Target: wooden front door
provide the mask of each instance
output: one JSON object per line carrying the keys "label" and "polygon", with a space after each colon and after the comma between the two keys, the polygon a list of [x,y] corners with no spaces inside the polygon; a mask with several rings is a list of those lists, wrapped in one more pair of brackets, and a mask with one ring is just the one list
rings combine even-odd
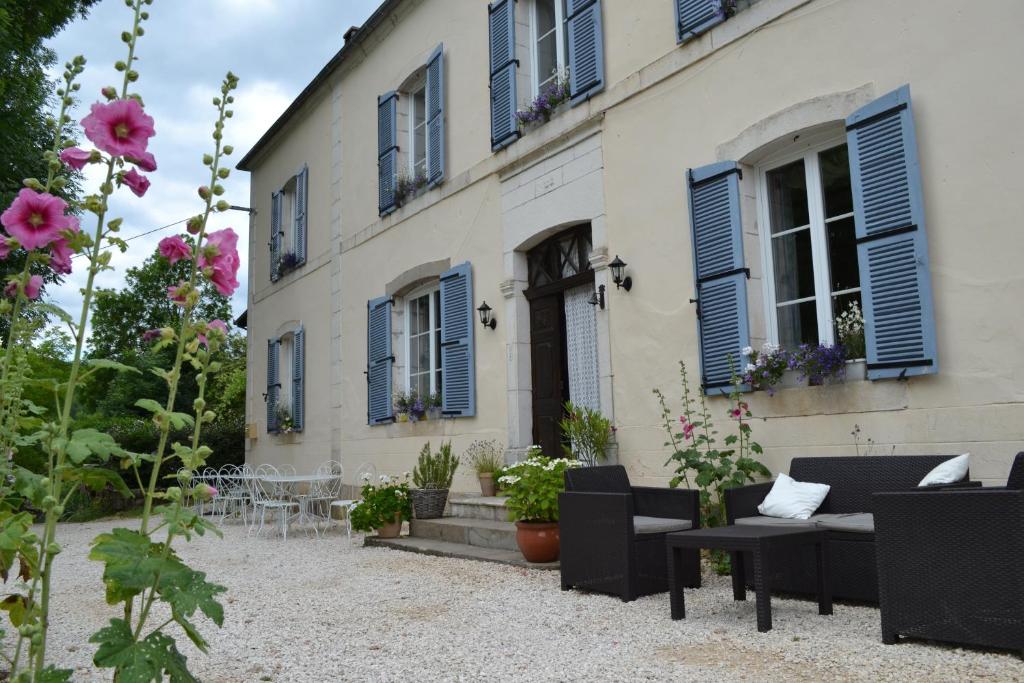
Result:
{"label": "wooden front door", "polygon": [[563,407],[568,398],[567,366],[564,304],[562,292],[531,299],[530,306],[532,378],[533,394],[533,442],[542,448],[544,454],[550,457],[562,457],[561,438],[559,423],[563,415]]}

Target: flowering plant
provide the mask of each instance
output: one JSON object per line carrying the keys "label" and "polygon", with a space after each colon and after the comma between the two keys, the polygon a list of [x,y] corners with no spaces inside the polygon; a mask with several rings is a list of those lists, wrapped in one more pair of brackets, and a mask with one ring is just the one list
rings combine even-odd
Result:
{"label": "flowering plant", "polygon": [[277,432],[281,434],[291,434],[294,430],[294,422],[290,407],[286,402],[279,401],[275,408],[276,421],[277,427]]}
{"label": "flowering plant", "polygon": [[854,299],[849,304],[846,310],[838,315],[836,319],[836,329],[839,342],[846,349],[848,358],[856,359],[865,357],[866,353],[864,320],[859,303]]}
{"label": "flowering plant", "polygon": [[[172,548],[174,541],[217,530],[182,502],[215,493],[194,482],[193,476],[213,451],[201,443],[202,426],[217,419],[204,398],[208,379],[221,368],[215,356],[226,339],[225,323],[194,319],[203,278],[228,297],[238,286],[237,235],[230,229],[206,233],[209,215],[229,209],[221,182],[231,174],[222,159],[233,150],[221,141],[238,79],[229,71],[213,104],[218,114],[213,129],[214,150],[203,158],[210,182],[198,189],[204,208],[186,224],[194,239],[191,247],[181,236],[163,241],[160,251],[166,259],[189,261],[188,275],[167,293],[179,310],[178,324],[147,335],[157,348],[172,347],[175,351],[172,367],[153,369],[167,386],[165,401],[140,397],[135,406],[151,414],[160,436],[154,453],[137,454],[121,448],[110,435],[91,429],[70,430],[76,392],[82,381],[97,371],[140,372],[136,368],[104,359],[82,358],[98,273],[111,269],[109,246],[127,250],[127,241],[119,237],[122,219],[109,217],[109,198],[121,187],[142,198],[151,184],[145,173],[156,171],[156,160],[147,148],[156,128],[133,84],[138,81],[136,49],[152,0],[127,0],[134,17],[131,28],[120,35],[128,54],[114,66],[122,75],[120,87],[107,86],[80,125],[94,149],[81,149],[65,136],[85,59],[79,56],[66,63],[58,94],[59,112],[52,120],[53,145],[43,155],[49,169],[45,179],[28,178],[10,207],[1,213],[0,260],[18,247],[27,253],[23,271],[9,278],[0,312],[11,319],[0,371],[0,572],[6,577],[17,558],[21,583],[11,585],[2,605],[19,636],[5,656],[10,681],[66,681],[74,673],[46,663],[54,563],[60,552],[57,523],[72,495],[82,486],[98,491],[110,486],[130,496],[120,473],[104,465],[115,459],[143,491],[143,508],[137,529],[117,528],[94,538],[89,557],[104,564],[103,580],[109,605],[120,605],[115,616],[89,640],[98,646],[93,661],[97,666],[114,669],[114,680],[193,679],[169,629],[173,623],[204,653],[208,646],[192,622],[197,611],[221,626],[224,610],[217,597],[225,588],[207,581],[205,573],[188,567]],[[34,329],[32,307],[58,317],[70,328],[76,345],[66,380],[52,383],[57,416],[50,422],[41,417],[46,411],[24,400],[21,392],[30,373],[24,351]],[[29,267],[43,263],[62,275],[71,272],[74,254],[83,254],[87,268],[80,313],[76,320],[59,308],[38,302],[41,280]],[[69,169],[80,170],[87,164],[97,164],[105,176],[97,191],[70,205],[53,194],[68,183]],[[174,409],[183,364],[187,362],[197,370],[198,395],[189,414]],[[37,444],[47,456],[47,472],[38,475],[17,463],[18,448]],[[159,472],[170,458],[180,461],[176,484],[158,492]],[[171,429],[192,428],[188,443],[170,443]],[[94,216],[96,228],[83,232],[73,211]],[[157,602],[168,619],[153,627],[150,620]],[[31,509],[42,511],[45,524],[34,532]],[[152,463],[150,481],[143,483],[139,469],[143,462]]]}
{"label": "flowering plant", "polygon": [[559,518],[558,496],[564,489],[564,473],[566,469],[580,467],[584,464],[579,461],[564,458],[552,459],[544,456],[538,446],[531,446],[525,460],[505,467],[499,481],[508,495],[506,504],[510,521],[537,522],[557,522]]}
{"label": "flowering plant", "polygon": [[669,484],[674,488],[681,484],[691,488],[690,474],[694,475],[692,483],[699,489],[704,526],[720,526],[726,523],[724,491],[754,481],[754,475],[770,476],[768,469],[753,456],[763,454],[762,447],[751,439],[751,412],[748,404],[741,400],[740,386],[742,379],[734,373],[727,416],[736,423],[737,431],[724,437],[725,449],[718,448],[714,426],[703,392],[699,392],[699,401],[692,398],[685,364],[680,360],[680,374],[682,386],[682,414],[678,419],[678,425],[663,393],[658,389],[653,389],[661,407],[663,427],[669,439],[664,445],[673,449],[666,466],[675,463],[675,473]]}
{"label": "flowering plant", "polygon": [[587,466],[594,466],[607,457],[607,448],[614,434],[614,429],[609,419],[603,416],[600,411],[566,402],[565,407],[566,417],[561,420],[560,425],[561,432],[568,441],[563,447],[566,456],[580,460]]}
{"label": "flowering plant", "polygon": [[745,347],[742,351],[743,356],[748,359],[743,376],[743,382],[750,385],[753,390],[765,390],[770,395],[774,395],[774,385],[780,381],[788,367],[789,357],[787,352],[780,347],[766,342],[759,353],[750,347]]}
{"label": "flowering plant", "polygon": [[369,474],[364,475],[360,501],[354,504],[350,512],[352,528],[358,531],[368,532],[394,522],[397,518],[402,521],[411,520],[412,510],[409,489],[409,476],[407,472],[402,479],[381,475],[378,482],[373,482]]}
{"label": "flowering plant", "polygon": [[798,349],[790,353],[789,368],[799,372],[801,379],[806,379],[810,385],[820,385],[828,381],[840,381],[845,377],[846,365],[846,351],[842,345],[802,344]]}
{"label": "flowering plant", "polygon": [[412,176],[404,174],[400,174],[396,180],[395,193],[395,202],[400,206],[408,199],[414,196],[429,183],[425,173],[419,172]]}
{"label": "flowering plant", "polygon": [[277,274],[279,276],[292,270],[295,269],[298,264],[298,258],[295,252],[291,251],[282,253],[276,264]]}
{"label": "flowering plant", "polygon": [[540,121],[547,122],[558,107],[570,99],[570,83],[568,69],[564,73],[560,74],[556,72],[553,79],[542,88],[536,97],[525,109],[517,111],[515,115],[520,127]]}

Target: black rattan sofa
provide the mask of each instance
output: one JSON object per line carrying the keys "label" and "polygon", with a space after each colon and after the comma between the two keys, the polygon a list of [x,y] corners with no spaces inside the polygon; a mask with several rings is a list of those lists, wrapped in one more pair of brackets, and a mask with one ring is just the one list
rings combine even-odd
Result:
{"label": "black rattan sofa", "polygon": [[1018,650],[1024,655],[1024,473],[1024,453],[1018,453],[1005,487],[878,494],[874,497],[882,634],[883,642],[891,644],[904,636]]}
{"label": "black rattan sofa", "polygon": [[[666,533],[699,527],[699,494],[697,490],[641,487],[631,486],[624,466],[614,465],[572,469],[565,472],[565,492],[559,495],[561,584],[564,591],[575,588],[618,595],[623,601],[630,601],[644,595],[668,591]],[[685,554],[684,580],[687,587],[700,587],[699,550]]]}
{"label": "black rattan sofa", "polygon": [[[833,596],[837,598],[877,603],[879,598],[873,520],[873,493],[912,490],[935,466],[955,456],[945,455],[907,456],[800,457],[792,459],[789,475],[798,481],[828,484],[831,490],[811,520],[793,520],[763,517],[756,509],[771,489],[771,482],[735,488],[726,492],[727,517],[730,524],[806,525],[826,529],[829,537],[830,572]],[[807,550],[792,557],[772,558],[773,573],[770,580],[773,592],[815,594],[816,569],[814,552]],[[972,484],[967,476],[962,485]]]}

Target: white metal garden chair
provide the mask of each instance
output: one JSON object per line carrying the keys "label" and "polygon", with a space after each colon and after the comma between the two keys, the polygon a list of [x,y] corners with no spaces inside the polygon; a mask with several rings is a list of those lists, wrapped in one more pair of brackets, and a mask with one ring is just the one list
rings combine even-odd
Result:
{"label": "white metal garden chair", "polygon": [[247,464],[242,466],[234,465],[228,465],[221,469],[219,476],[218,494],[214,500],[219,502],[222,525],[227,517],[239,516],[243,523],[247,525],[251,494],[248,479],[252,477],[252,471]]}
{"label": "white metal garden chair", "polygon": [[356,471],[356,478],[353,484],[353,497],[350,499],[339,499],[331,502],[331,508],[343,511],[348,539],[351,540],[352,528],[350,514],[353,507],[360,498],[360,492],[364,483],[376,482],[377,478],[377,470],[375,465],[368,462],[363,462]]}
{"label": "white metal garden chair", "polygon": [[[284,538],[287,539],[287,534],[293,514],[293,510],[297,510],[298,502],[289,498],[283,487],[276,482],[266,480],[280,475],[279,470],[272,465],[264,464],[257,467],[253,476],[250,480],[250,493],[254,506],[254,526],[257,538],[266,524],[266,518],[269,513],[275,516],[276,522]],[[255,522],[258,517],[258,528]]]}

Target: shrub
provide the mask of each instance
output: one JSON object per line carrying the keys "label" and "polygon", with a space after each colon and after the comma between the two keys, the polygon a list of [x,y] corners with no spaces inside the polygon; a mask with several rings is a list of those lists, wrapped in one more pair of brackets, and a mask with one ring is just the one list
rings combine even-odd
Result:
{"label": "shrub", "polygon": [[424,445],[419,456],[418,462],[413,471],[413,482],[416,487],[423,489],[449,489],[455,472],[459,464],[459,458],[452,453],[451,441],[442,443],[437,454],[432,454],[429,441]]}
{"label": "shrub", "polygon": [[387,524],[394,522],[397,515],[401,521],[411,520],[412,512],[407,476],[404,480],[393,479],[381,474],[379,483],[371,482],[368,473],[364,478],[364,484],[361,491],[361,500],[354,505],[350,512],[350,517],[353,529],[366,532],[380,528]]}
{"label": "shrub", "polygon": [[508,493],[507,506],[510,520],[529,522],[557,522],[559,518],[558,496],[564,489],[564,473],[566,469],[583,466],[580,461],[565,459],[552,459],[544,456],[538,447],[531,447],[526,459],[505,468],[499,480]]}
{"label": "shrub", "polygon": [[603,416],[600,411],[584,406],[578,406],[568,401],[565,406],[567,415],[560,423],[561,432],[568,441],[563,447],[566,457],[579,460],[588,466],[594,466],[606,458],[607,447],[615,430],[609,419]]}
{"label": "shrub", "polygon": [[465,458],[472,467],[477,475],[494,474],[500,471],[505,464],[502,449],[495,440],[479,440],[472,443],[465,453]]}

